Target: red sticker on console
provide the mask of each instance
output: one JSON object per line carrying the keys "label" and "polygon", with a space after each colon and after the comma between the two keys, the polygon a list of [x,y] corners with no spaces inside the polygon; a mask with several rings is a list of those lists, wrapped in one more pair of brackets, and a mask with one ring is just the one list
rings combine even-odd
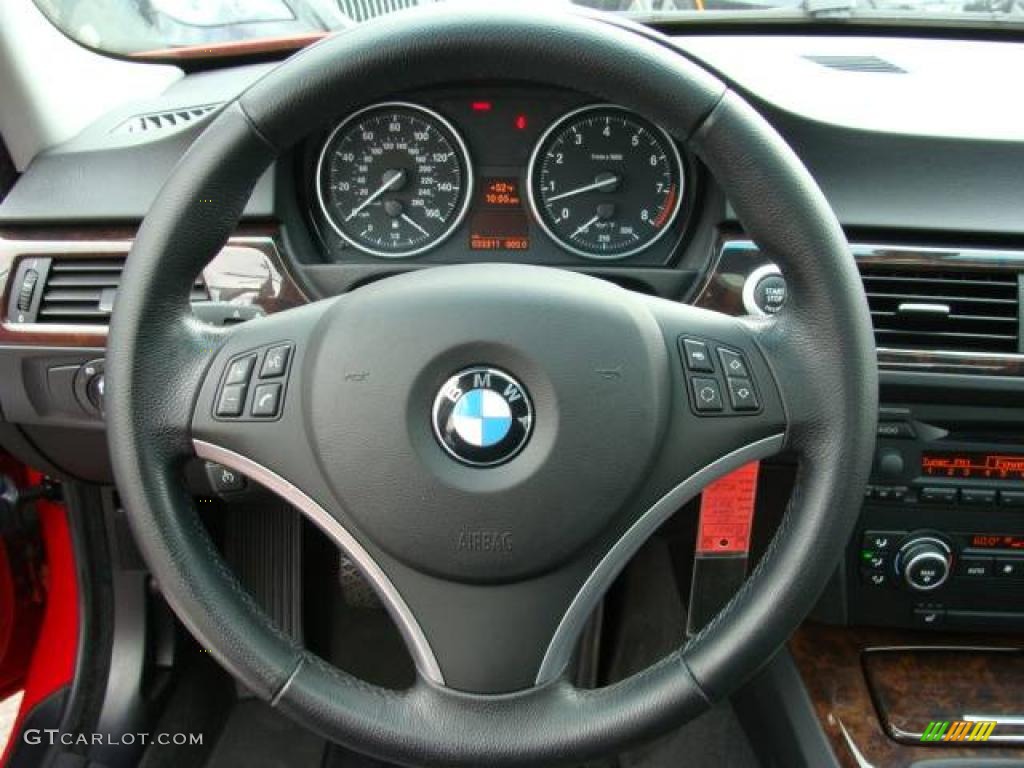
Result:
{"label": "red sticker on console", "polygon": [[748,553],[750,545],[750,538],[756,497],[759,462],[752,462],[710,484],[702,494],[696,551],[700,554],[723,553]]}

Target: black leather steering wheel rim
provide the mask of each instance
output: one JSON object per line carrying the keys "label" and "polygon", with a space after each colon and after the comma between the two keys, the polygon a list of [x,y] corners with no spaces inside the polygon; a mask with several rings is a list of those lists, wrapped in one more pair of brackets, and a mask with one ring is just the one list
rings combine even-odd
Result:
{"label": "black leather steering wheel rim", "polygon": [[[428,11],[399,14],[346,31],[298,54],[273,71],[221,112],[181,160],[140,229],[129,258],[110,329],[108,348],[108,431],[117,484],[141,549],[171,606],[204,646],[254,693],[331,740],[404,764],[507,765],[577,761],[613,751],[690,719],[736,688],[768,660],[812,607],[849,538],[870,467],[877,403],[877,376],[869,315],[856,269],[839,225],[810,175],[781,138],[744,100],[651,31],[576,14],[465,9],[456,14]],[[789,510],[769,550],[740,592],[708,627],[684,648],[623,682],[593,691],[578,690],[561,679],[514,694],[465,694],[422,679],[408,692],[385,691],[328,666],[277,630],[232,576],[212,545],[179,478],[183,463],[193,452],[189,437],[198,391],[229,333],[198,324],[189,313],[188,297],[193,278],[231,235],[255,182],[276,156],[309,132],[386,93],[440,83],[514,80],[574,87],[646,115],[693,148],[722,186],[749,235],[779,264],[790,286],[786,309],[775,318],[744,321],[779,380],[796,384],[782,392],[787,421],[786,444],[801,464]]]}

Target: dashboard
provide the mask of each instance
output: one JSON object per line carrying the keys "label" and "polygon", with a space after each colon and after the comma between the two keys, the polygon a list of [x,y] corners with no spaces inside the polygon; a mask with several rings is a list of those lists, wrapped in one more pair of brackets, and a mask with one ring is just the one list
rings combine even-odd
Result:
{"label": "dashboard", "polygon": [[[883,410],[875,465],[858,529],[817,616],[842,628],[884,626],[889,630],[1024,632],[1024,415],[1020,407],[1024,386],[1024,120],[1013,118],[1021,100],[989,97],[999,84],[986,66],[996,47],[1024,65],[1024,45],[974,41],[955,62],[960,79],[948,73],[948,40],[697,35],[676,38],[681,51],[712,66],[766,116],[810,169],[848,234],[875,321]],[[329,116],[260,179],[235,234],[196,280],[195,312],[225,324],[287,309],[400,272],[451,263],[514,261],[583,271],[629,287],[734,316],[774,310],[784,302],[785,287],[771,256],[747,238],[715,180],[668,130],[596,96],[532,83],[496,85],[473,83],[399,93],[349,114]],[[34,159],[0,203],[0,371],[0,441],[34,455],[32,462],[97,483],[110,483],[101,411],[94,397],[117,280],[135,232],[167,174],[216,111],[268,71],[265,64],[190,75],[157,100],[123,106],[77,136]],[[119,125],[192,107],[211,108],[187,124],[126,136]],[[853,71],[829,64],[829,57],[844,64],[890,62],[899,72]],[[822,700],[834,686],[833,667],[822,668]],[[846,654],[863,689],[859,647]],[[870,740],[874,731],[864,726],[855,738]]]}
{"label": "dashboard", "polygon": [[553,265],[616,264],[663,266],[671,260],[685,232],[698,188],[694,164],[664,129],[629,111],[582,94],[535,86],[474,87],[415,92],[366,106],[310,140],[303,151],[300,183],[306,212],[330,262],[405,260],[436,263],[494,260]]}

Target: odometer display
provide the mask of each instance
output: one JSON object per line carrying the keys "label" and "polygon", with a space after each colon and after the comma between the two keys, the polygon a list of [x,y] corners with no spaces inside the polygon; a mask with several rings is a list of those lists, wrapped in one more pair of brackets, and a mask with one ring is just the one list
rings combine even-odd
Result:
{"label": "odometer display", "polygon": [[589,259],[622,259],[647,248],[668,232],[679,210],[684,192],[681,161],[677,148],[665,132],[631,112],[611,105],[578,109],[558,121],[540,138],[529,167],[529,191],[532,210],[547,233],[566,250]]}
{"label": "odometer display", "polygon": [[414,104],[390,103],[371,106],[349,117],[330,135],[321,155],[317,173],[319,198],[324,215],[338,234],[347,242],[366,253],[383,257],[409,257],[423,252],[443,241],[458,225],[466,211],[472,185],[471,165],[465,145],[450,124],[437,113]]}

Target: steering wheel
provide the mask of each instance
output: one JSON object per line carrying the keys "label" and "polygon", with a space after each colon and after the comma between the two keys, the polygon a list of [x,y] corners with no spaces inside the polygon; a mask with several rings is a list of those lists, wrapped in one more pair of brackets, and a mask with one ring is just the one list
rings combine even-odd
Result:
{"label": "steering wheel", "polygon": [[[137,234],[113,315],[108,344],[108,431],[117,484],[140,547],[171,607],[204,647],[247,688],[307,728],[365,753],[408,765],[516,765],[576,761],[612,752],[693,718],[734,690],[772,656],[812,608],[850,536],[873,452],[878,379],[868,308],[844,235],[818,187],[785,142],[744,100],[654,32],[612,20],[558,11],[462,8],[455,14],[430,9],[397,14],[340,33],[290,58],[222,110],[179,162]],[[189,293],[195,276],[232,234],[256,180],[282,150],[378,97],[428,85],[514,80],[574,88],[639,112],[690,146],[720,183],[747,232],[782,269],[790,290],[784,310],[770,318],[735,318],[628,291],[573,272],[522,265],[461,265],[415,271],[225,330],[202,324],[190,314]],[[799,462],[791,503],[770,547],[741,590],[703,631],[669,656],[626,680],[594,691],[575,688],[565,675],[579,632],[603,593],[650,533],[711,481],[746,463],[787,449]],[[196,454],[236,469],[272,489],[303,512],[361,568],[400,628],[419,673],[408,691],[384,690],[332,667],[278,630],[230,573],[199,520],[180,472]],[[680,354],[681,338],[737,353],[756,402],[710,412]],[[459,431],[460,399],[471,395],[497,409],[496,437],[475,442]]]}

